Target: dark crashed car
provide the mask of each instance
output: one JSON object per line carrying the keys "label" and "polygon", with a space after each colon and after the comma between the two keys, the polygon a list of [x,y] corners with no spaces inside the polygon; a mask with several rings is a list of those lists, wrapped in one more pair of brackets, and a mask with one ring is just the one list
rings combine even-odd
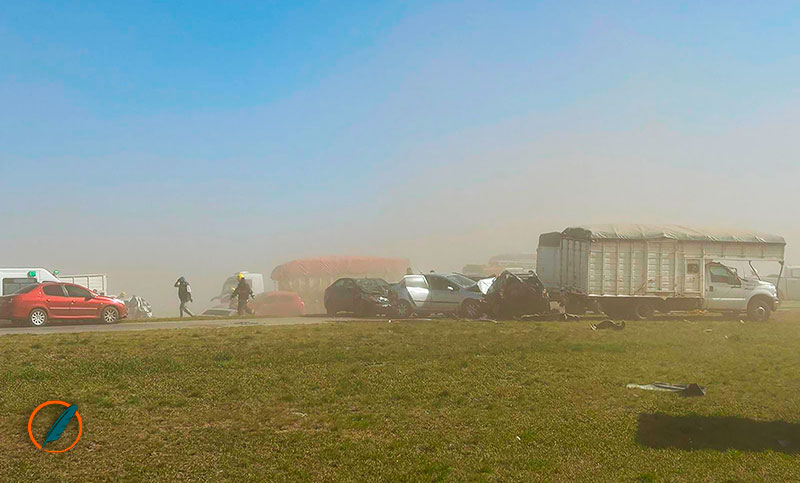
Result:
{"label": "dark crashed car", "polygon": [[341,278],[329,286],[324,292],[324,303],[327,314],[332,316],[342,312],[353,313],[360,316],[381,315],[389,315],[392,311],[392,293],[390,285],[384,279],[372,278]]}
{"label": "dark crashed car", "polygon": [[508,271],[503,271],[496,278],[486,293],[485,300],[487,311],[495,317],[518,317],[524,315],[543,314],[549,312],[550,308],[549,298],[543,284],[535,272],[530,271],[526,274],[517,275]]}

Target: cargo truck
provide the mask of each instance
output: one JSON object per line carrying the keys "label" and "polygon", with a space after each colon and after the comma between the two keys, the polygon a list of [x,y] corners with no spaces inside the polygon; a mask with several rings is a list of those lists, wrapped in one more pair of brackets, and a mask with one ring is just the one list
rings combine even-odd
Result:
{"label": "cargo truck", "polygon": [[734,315],[745,312],[754,320],[767,320],[780,303],[774,284],[757,279],[741,277],[735,269],[723,263],[733,261],[777,262],[783,270],[785,241],[781,236],[738,230],[695,229],[676,225],[584,225],[541,235],[537,252],[537,273],[553,298],[558,298],[569,313],[583,313],[588,309],[599,310],[614,318],[648,319],[658,312],[700,309]]}
{"label": "cargo truck", "polygon": [[81,274],[67,275],[57,274],[60,281],[71,283],[82,286],[100,295],[108,295],[107,279],[107,275],[103,274]]}

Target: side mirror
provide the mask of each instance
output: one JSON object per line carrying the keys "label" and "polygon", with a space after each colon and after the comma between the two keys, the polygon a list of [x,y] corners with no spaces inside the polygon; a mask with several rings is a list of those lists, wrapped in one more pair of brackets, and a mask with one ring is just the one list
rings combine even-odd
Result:
{"label": "side mirror", "polygon": [[85,297],[85,301],[88,301],[94,298],[96,298],[92,295],[88,295],[86,296]]}

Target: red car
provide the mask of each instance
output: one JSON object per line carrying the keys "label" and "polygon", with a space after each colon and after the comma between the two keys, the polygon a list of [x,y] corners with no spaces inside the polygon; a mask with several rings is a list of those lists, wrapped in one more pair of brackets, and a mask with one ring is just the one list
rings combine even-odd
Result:
{"label": "red car", "polygon": [[105,323],[112,324],[117,322],[128,315],[124,302],[94,293],[87,289],[78,285],[66,283],[45,282],[26,286],[13,294],[0,297],[0,319],[9,319],[13,321],[21,321],[26,320],[33,326],[44,326],[50,319],[97,319]]}
{"label": "red car", "polygon": [[251,304],[256,316],[278,316],[282,317],[295,316],[302,316],[306,314],[304,303],[297,293],[285,291],[277,291],[271,292],[263,293],[255,297]]}

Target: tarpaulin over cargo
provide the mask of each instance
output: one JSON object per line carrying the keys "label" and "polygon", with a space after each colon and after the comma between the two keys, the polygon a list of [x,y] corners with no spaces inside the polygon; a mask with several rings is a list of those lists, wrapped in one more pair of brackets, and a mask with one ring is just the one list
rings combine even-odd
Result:
{"label": "tarpaulin over cargo", "polygon": [[622,224],[600,224],[596,225],[584,225],[566,228],[562,233],[565,237],[592,240],[612,239],[621,240],[652,240],[667,239],[685,241],[776,244],[785,245],[785,239],[781,236],[748,230],[701,228],[693,228],[680,225],[623,224]]}
{"label": "tarpaulin over cargo", "polygon": [[293,279],[313,276],[334,276],[338,277],[349,276],[361,276],[370,274],[375,275],[385,274],[389,277],[397,277],[402,275],[410,265],[409,259],[354,256],[328,256],[317,258],[294,260],[276,267],[271,274],[271,278],[276,281]]}

